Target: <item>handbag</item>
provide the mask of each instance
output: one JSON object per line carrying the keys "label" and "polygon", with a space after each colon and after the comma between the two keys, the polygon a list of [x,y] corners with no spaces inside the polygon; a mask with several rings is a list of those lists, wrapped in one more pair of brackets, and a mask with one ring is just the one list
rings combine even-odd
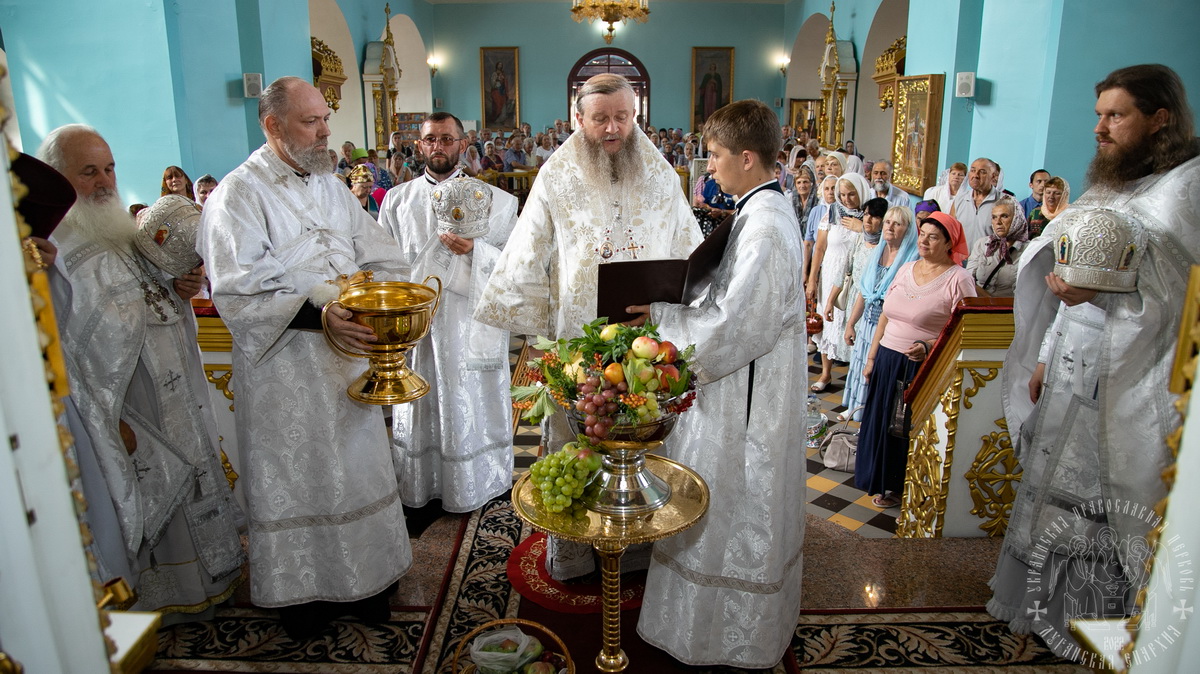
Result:
{"label": "handbag", "polygon": [[897,380],[894,384],[894,399],[888,426],[888,433],[893,436],[908,439],[911,428],[911,409],[904,399],[904,394],[908,384],[902,380]]}
{"label": "handbag", "polygon": [[853,276],[848,272],[844,277],[840,286],[840,291],[834,300],[833,305],[837,310],[846,311],[852,292]]}
{"label": "handbag", "polygon": [[843,472],[854,472],[855,467],[858,437],[858,430],[849,430],[849,422],[856,410],[844,412],[846,420],[831,432],[822,440],[819,451],[819,455],[824,467]]}

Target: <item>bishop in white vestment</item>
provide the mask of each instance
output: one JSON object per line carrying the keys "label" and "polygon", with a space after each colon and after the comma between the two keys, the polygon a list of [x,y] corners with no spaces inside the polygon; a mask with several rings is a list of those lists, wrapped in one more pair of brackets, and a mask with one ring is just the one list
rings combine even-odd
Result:
{"label": "bishop in white vestment", "polygon": [[[500,189],[463,176],[455,167],[459,152],[446,156],[437,144],[443,136],[465,146],[456,118],[449,115],[424,122],[422,133],[436,139],[431,148],[422,138],[421,147],[428,156],[425,174],[389,190],[381,208],[379,222],[400,245],[404,262],[412,267],[412,281],[420,284],[429,274],[441,279],[443,291],[429,334],[410,351],[410,367],[427,381],[431,390],[419,400],[392,408],[392,439],[403,503],[416,508],[439,498],[445,511],[469,512],[511,489],[513,460],[507,331],[475,321],[471,314],[516,221],[517,199]],[[457,237],[453,244],[471,248],[460,255],[438,236],[448,230],[433,211],[435,192],[440,208],[458,208],[459,215],[466,214],[462,225],[487,231],[469,239]],[[472,203],[451,204],[446,201],[461,195]],[[486,210],[469,208],[486,200],[492,205]]]}
{"label": "bishop in white vestment", "polygon": [[[556,338],[581,336],[582,326],[596,318],[598,266],[607,262],[640,259],[686,258],[703,239],[675,171],[649,139],[635,126],[633,90],[623,77],[605,74],[590,78],[577,96],[576,117],[579,128],[542,166],[504,252],[500,256],[475,311],[475,319],[520,335]],[[594,568],[590,549],[582,544],[564,545],[552,537],[547,559],[553,577],[560,580],[586,574]],[[556,451],[573,436],[561,411],[543,422],[543,440],[548,452]]]}

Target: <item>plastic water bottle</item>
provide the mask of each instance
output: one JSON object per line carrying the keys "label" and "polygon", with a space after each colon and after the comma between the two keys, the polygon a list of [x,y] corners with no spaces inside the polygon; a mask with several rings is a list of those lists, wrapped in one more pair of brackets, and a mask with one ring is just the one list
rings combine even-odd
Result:
{"label": "plastic water bottle", "polygon": [[821,409],[820,401],[815,395],[809,394],[807,404],[807,423],[806,444],[808,448],[818,448],[826,433],[828,424],[827,419]]}

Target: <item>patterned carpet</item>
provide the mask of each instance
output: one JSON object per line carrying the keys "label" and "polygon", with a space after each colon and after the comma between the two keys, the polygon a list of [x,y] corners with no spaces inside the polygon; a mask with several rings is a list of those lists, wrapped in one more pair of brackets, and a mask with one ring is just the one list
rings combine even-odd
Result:
{"label": "patterned carpet", "polygon": [[[460,640],[476,626],[500,618],[534,615],[570,643],[580,671],[591,671],[591,662],[599,648],[599,615],[553,613],[523,602],[507,579],[506,568],[512,550],[532,532],[514,515],[507,499],[499,498],[468,517],[456,519],[455,526],[433,528],[425,534],[457,537],[455,552],[446,570],[436,602],[427,607],[395,607],[390,620],[377,626],[339,620],[334,632],[299,644],[282,633],[274,611],[256,608],[241,600],[219,610],[214,620],[161,629],[157,658],[149,671],[160,673],[191,671],[358,674],[393,673],[452,674],[452,658]],[[799,620],[790,651],[795,656],[770,670],[782,674],[797,672],[953,671],[958,672],[1082,672],[1087,670],[1052,656],[1036,639],[1011,634],[1006,626],[979,612],[924,612],[910,610],[888,613],[806,612]],[[633,661],[629,672],[676,672],[733,674],[733,668],[686,668],[639,641],[632,631],[638,616],[637,608],[623,612],[622,623],[630,631],[622,640]]]}

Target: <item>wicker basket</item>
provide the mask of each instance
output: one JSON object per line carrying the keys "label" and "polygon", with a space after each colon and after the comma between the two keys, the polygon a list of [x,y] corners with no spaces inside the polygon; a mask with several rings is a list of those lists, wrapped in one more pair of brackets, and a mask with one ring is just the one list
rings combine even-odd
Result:
{"label": "wicker basket", "polygon": [[474,663],[466,662],[461,670],[459,668],[464,649],[469,647],[470,642],[485,631],[491,629],[508,625],[531,628],[540,632],[551,639],[566,662],[566,667],[568,674],[576,674],[575,666],[565,643],[553,632],[541,624],[528,620],[516,618],[507,618],[489,621],[475,628],[461,639],[455,651],[451,671],[455,674],[472,674],[477,671]]}

